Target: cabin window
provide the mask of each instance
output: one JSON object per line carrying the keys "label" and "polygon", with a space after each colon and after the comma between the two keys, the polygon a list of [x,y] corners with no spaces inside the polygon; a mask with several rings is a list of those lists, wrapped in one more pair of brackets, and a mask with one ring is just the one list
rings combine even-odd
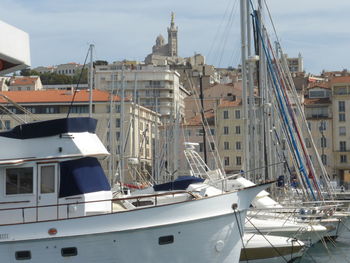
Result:
{"label": "cabin window", "polygon": [[6,169],[6,195],[23,194],[28,194],[33,193],[33,168],[31,167],[26,167],[24,168],[12,168]]}
{"label": "cabin window", "polygon": [[55,166],[53,165],[49,166],[42,166],[41,169],[41,177],[40,179],[41,183],[40,187],[40,191],[42,194],[49,193],[54,193],[55,191]]}
{"label": "cabin window", "polygon": [[78,252],[77,253],[77,248],[75,247],[68,247],[66,248],[62,248],[61,250],[61,254],[64,258],[65,257],[77,256]]}
{"label": "cabin window", "polygon": [[170,236],[165,236],[159,237],[159,245],[163,245],[170,244],[174,242],[174,236],[172,235],[168,235]]}
{"label": "cabin window", "polygon": [[16,251],[15,254],[15,259],[18,260],[30,260],[31,258],[31,251]]}

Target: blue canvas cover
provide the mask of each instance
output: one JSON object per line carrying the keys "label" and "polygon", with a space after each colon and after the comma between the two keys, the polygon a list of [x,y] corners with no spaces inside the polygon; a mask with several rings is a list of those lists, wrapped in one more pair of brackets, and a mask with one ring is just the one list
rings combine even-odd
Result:
{"label": "blue canvas cover", "polygon": [[102,168],[99,162],[96,158],[87,157],[85,158],[62,162],[60,164],[60,185],[59,196],[60,198],[65,197],[100,191],[109,191],[111,188]]}
{"label": "blue canvas cover", "polygon": [[24,124],[19,125],[8,131],[2,132],[1,131],[0,136],[5,137],[17,139],[27,139],[44,137],[57,135],[66,133],[71,132],[86,132],[95,133],[97,122],[97,120],[87,117],[80,117],[78,118],[66,118],[43,121]]}
{"label": "blue canvas cover", "polygon": [[153,187],[155,191],[160,191],[179,190],[186,190],[190,184],[196,183],[200,183],[204,181],[204,179],[192,176],[184,176],[178,178],[174,181],[162,184],[154,185]]}

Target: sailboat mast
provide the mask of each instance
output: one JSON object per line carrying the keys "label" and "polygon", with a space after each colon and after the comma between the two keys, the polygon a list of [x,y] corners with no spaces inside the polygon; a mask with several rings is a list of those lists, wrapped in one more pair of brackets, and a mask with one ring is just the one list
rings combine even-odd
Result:
{"label": "sailboat mast", "polygon": [[94,45],[92,44],[90,44],[90,70],[89,91],[89,116],[91,119],[92,115],[92,102],[93,84],[93,53]]}
{"label": "sailboat mast", "polygon": [[[247,50],[247,40],[246,38],[247,34],[246,30],[247,18],[247,11],[246,13],[247,5],[247,0],[240,0],[240,14],[241,22],[240,20],[241,32],[241,54],[242,88],[242,98],[243,114],[242,114],[244,126],[243,130],[246,137],[244,140],[244,155],[243,170],[247,173],[249,165],[249,142],[247,137],[248,131],[248,124],[247,91],[247,74],[246,70]],[[245,175],[249,178],[248,174]]]}

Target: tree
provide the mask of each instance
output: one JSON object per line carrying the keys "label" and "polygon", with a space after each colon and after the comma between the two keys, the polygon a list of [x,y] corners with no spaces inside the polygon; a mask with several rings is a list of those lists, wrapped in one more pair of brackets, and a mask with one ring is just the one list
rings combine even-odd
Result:
{"label": "tree", "polygon": [[40,76],[40,73],[36,71],[32,70],[29,68],[25,69],[23,69],[20,71],[20,75],[23,76]]}
{"label": "tree", "polygon": [[104,65],[108,65],[108,62],[103,60],[97,60],[94,62],[94,66]]}

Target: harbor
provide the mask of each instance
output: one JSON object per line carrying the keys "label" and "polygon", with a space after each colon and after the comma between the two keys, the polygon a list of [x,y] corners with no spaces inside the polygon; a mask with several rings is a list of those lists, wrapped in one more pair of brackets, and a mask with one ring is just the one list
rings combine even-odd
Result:
{"label": "harbor", "polygon": [[[211,49],[222,49],[214,57],[222,59],[232,58],[229,67],[209,63],[204,55],[196,52],[188,57],[181,57],[181,23],[187,19],[169,9],[167,40],[159,33],[150,52],[142,60],[125,59],[109,62],[98,53],[100,43],[92,41],[79,51],[83,61],[44,66],[33,63],[39,55],[32,51],[32,39],[39,35],[0,21],[0,61],[0,186],[0,262],[43,262],[102,263],[123,262],[280,263],[307,263],[350,262],[350,165],[349,142],[350,73],[345,69],[338,71],[323,70],[320,74],[306,73],[302,53],[293,58],[287,55],[268,2],[264,0],[238,0],[228,2]],[[235,55],[226,54],[225,47],[233,35],[237,42],[234,48]],[[41,8],[53,11],[54,3],[47,3]],[[114,10],[114,4],[108,3],[109,9]]]}

